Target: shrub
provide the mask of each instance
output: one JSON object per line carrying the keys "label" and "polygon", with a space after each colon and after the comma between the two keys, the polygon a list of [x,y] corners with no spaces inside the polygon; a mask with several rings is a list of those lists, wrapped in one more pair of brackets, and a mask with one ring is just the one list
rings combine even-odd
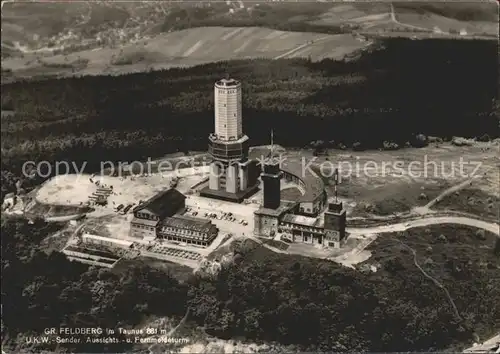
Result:
{"label": "shrub", "polygon": [[421,193],[419,196],[419,199],[422,200],[427,200],[428,198],[426,194],[425,193]]}
{"label": "shrub", "polygon": [[399,145],[398,144],[394,142],[384,141],[383,144],[383,149],[386,150],[395,150],[399,149]]}
{"label": "shrub", "polygon": [[451,143],[456,146],[470,146],[472,145],[472,141],[469,140],[461,137],[453,137]]}
{"label": "shrub", "polygon": [[478,141],[485,142],[489,142],[491,140],[488,134],[486,134],[482,135],[482,136],[478,138]]}
{"label": "shrub", "polygon": [[417,134],[415,137],[414,142],[414,146],[417,147],[424,147],[428,145],[428,141],[427,137],[423,134]]}
{"label": "shrub", "polygon": [[360,142],[356,142],[352,144],[352,149],[355,151],[362,151],[363,149],[362,144]]}
{"label": "shrub", "polygon": [[429,136],[428,135],[427,140],[430,144],[430,142],[437,143],[442,143],[443,141],[443,139],[439,137]]}
{"label": "shrub", "polygon": [[475,234],[478,239],[481,240],[485,240],[486,238],[486,236],[484,230],[477,230]]}

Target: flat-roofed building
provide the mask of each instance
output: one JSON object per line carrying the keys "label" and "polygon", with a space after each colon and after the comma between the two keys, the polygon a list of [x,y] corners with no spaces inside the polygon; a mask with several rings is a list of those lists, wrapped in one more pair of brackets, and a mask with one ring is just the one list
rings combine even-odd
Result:
{"label": "flat-roofed building", "polygon": [[69,245],[64,248],[62,252],[67,256],[69,260],[73,261],[77,261],[82,263],[104,267],[110,268],[114,267],[120,258],[112,253],[101,250],[92,249],[78,246],[74,245]]}
{"label": "flat-roofed building", "polygon": [[322,218],[307,217],[302,215],[286,214],[282,219],[279,226],[279,231],[283,233],[289,234],[292,241],[297,242],[324,245],[324,232]]}
{"label": "flat-roofed building", "polygon": [[209,220],[180,215],[165,218],[160,224],[158,228],[158,238],[170,241],[182,242],[187,244],[205,247],[209,246],[213,240],[217,237],[219,229]]}
{"label": "flat-roofed building", "polygon": [[115,247],[127,249],[132,247],[133,242],[125,240],[107,237],[97,235],[93,235],[88,233],[83,233],[81,238],[84,244],[89,244],[102,245],[110,247]]}
{"label": "flat-roofed building", "polygon": [[254,234],[261,236],[265,236],[270,237],[274,236],[278,230],[281,219],[288,213],[290,213],[294,211],[299,204],[293,203],[289,203],[283,202],[278,208],[274,209],[267,208],[263,207],[254,212]]}

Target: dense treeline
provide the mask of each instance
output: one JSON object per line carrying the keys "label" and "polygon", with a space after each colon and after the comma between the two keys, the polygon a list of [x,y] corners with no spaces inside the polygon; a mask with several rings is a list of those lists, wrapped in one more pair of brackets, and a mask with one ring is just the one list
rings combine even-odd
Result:
{"label": "dense treeline", "polygon": [[495,112],[495,100],[498,83],[497,47],[494,41],[421,40],[392,39],[381,43],[380,48],[363,54],[359,59],[349,62],[326,60],[319,62],[304,60],[246,60],[216,63],[189,68],[125,75],[116,77],[104,76],[20,82],[2,85],[2,105],[14,109],[17,115],[2,117],[2,196],[12,188],[12,180],[20,176],[21,168],[26,161],[72,161],[79,167],[85,163],[87,171],[96,171],[103,160],[130,161],[177,151],[206,149],[208,135],[213,129],[213,82],[228,74],[243,81],[244,99],[244,128],[254,144],[268,143],[270,129],[274,127],[276,142],[286,146],[301,147],[318,138],[334,146],[373,148],[385,147],[389,141],[402,147],[407,141],[412,142],[417,134],[433,135],[448,138],[454,135],[473,137],[487,133],[492,137],[498,136],[498,104]]}
{"label": "dense treeline", "polygon": [[[179,283],[167,274],[147,267],[132,268],[119,272],[112,270],[88,268],[80,264],[70,262],[62,255],[55,252],[47,255],[39,250],[37,242],[55,229],[39,220],[32,226],[21,220],[8,219],[2,221],[2,339],[10,346],[37,351],[43,348],[26,345],[24,339],[29,333],[41,333],[44,328],[65,326],[114,328],[136,325],[152,315],[180,317],[190,308],[188,321],[203,328],[210,334],[225,338],[242,338],[277,342],[302,351],[376,351],[383,352],[440,350],[452,347],[457,348],[473,340],[473,331],[484,337],[499,326],[497,303],[500,295],[495,291],[497,258],[490,247],[491,255],[477,254],[477,248],[465,247],[459,241],[477,237],[472,229],[451,227],[441,230],[446,236],[431,235],[431,244],[417,242],[419,261],[426,270],[444,284],[457,306],[461,318],[456,317],[442,289],[426,278],[414,264],[412,254],[403,248],[394,250],[390,236],[382,238],[375,257],[379,269],[376,273],[351,270],[328,261],[275,254],[249,241],[236,245],[237,263],[224,269],[214,278],[193,277],[185,283]],[[132,348],[115,344],[103,345],[76,344],[59,347],[80,352],[127,352]],[[429,232],[421,229],[402,240],[409,242]],[[485,242],[496,237],[482,233],[475,242]],[[426,253],[430,245],[434,248],[442,247],[443,252]],[[448,255],[444,250],[449,247],[456,253]]]}
{"label": "dense treeline", "polygon": [[[468,258],[462,242],[475,237],[474,229],[449,226],[439,230],[416,229],[406,236],[409,243],[417,236],[431,241],[432,247],[448,247],[435,233],[441,231],[447,236],[450,243],[456,242],[455,254],[448,255],[444,252],[435,257],[427,252],[430,246],[422,242],[418,244],[419,263],[446,287],[457,305],[460,317],[455,316],[443,290],[423,275],[414,264],[412,254],[403,247],[395,248],[390,236],[382,238],[383,245],[376,249],[386,251],[391,256],[376,253],[375,262],[380,262],[377,273],[354,271],[320,260],[282,255],[247,249],[242,254],[243,262],[220,273],[216,283],[211,280],[200,279],[189,300],[192,315],[199,321],[204,321],[207,331],[226,338],[240,336],[265,340],[276,340],[284,344],[295,345],[305,351],[358,351],[362,352],[433,351],[450,347],[461,348],[457,343],[471,341],[476,333],[483,338],[499,328],[498,311],[493,309],[500,298],[494,291],[498,276],[494,275],[498,260],[492,251],[493,245],[489,249],[490,254],[477,255],[471,248],[472,256]],[[488,235],[489,242],[495,239],[494,235]],[[471,297],[471,285],[475,295]]]}
{"label": "dense treeline", "polygon": [[147,316],[154,314],[160,316],[183,316],[185,311],[186,288],[164,272],[144,267],[130,268],[123,274],[116,274],[105,269],[91,268],[79,263],[69,261],[62,253],[54,252],[48,254],[40,249],[39,242],[56,230],[54,226],[38,219],[32,225],[22,219],[2,219],[1,231],[2,237],[2,344],[12,346],[16,352],[24,351],[37,352],[41,350],[61,351],[65,348],[74,352],[127,352],[132,346],[125,344],[108,344],[86,343],[87,336],[81,336],[82,344],[56,344],[26,343],[26,336],[43,334],[46,328],[74,327],[115,328],[136,325]]}

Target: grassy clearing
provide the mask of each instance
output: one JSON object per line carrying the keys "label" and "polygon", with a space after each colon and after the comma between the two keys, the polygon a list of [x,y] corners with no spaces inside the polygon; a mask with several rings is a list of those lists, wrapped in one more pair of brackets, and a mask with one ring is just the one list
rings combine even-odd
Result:
{"label": "grassy clearing", "polygon": [[499,220],[500,205],[498,196],[489,194],[479,189],[473,188],[467,188],[446,196],[432,208],[439,210],[450,210],[469,213],[485,218],[495,220]]}
{"label": "grassy clearing", "polygon": [[351,198],[360,201],[354,208],[352,214],[354,216],[383,215],[383,216],[410,211],[412,208],[425,205],[431,200],[439,195],[449,185],[444,179],[441,183],[428,185],[418,183],[412,184],[403,183],[397,184],[391,184],[390,188],[386,187],[379,187],[375,189],[362,191],[355,187],[351,189],[349,185],[346,191],[341,192],[342,196]]}

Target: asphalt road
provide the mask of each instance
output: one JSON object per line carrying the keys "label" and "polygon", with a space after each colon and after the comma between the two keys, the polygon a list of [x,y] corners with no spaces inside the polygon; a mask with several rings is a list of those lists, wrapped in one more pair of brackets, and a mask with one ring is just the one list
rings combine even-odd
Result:
{"label": "asphalt road", "polygon": [[404,231],[413,228],[441,224],[453,224],[464,225],[474,227],[488,231],[500,236],[499,225],[498,223],[492,223],[467,217],[449,216],[422,216],[422,218],[415,220],[380,226],[361,228],[347,228],[347,232],[354,234],[362,234],[364,235],[380,233]]}

